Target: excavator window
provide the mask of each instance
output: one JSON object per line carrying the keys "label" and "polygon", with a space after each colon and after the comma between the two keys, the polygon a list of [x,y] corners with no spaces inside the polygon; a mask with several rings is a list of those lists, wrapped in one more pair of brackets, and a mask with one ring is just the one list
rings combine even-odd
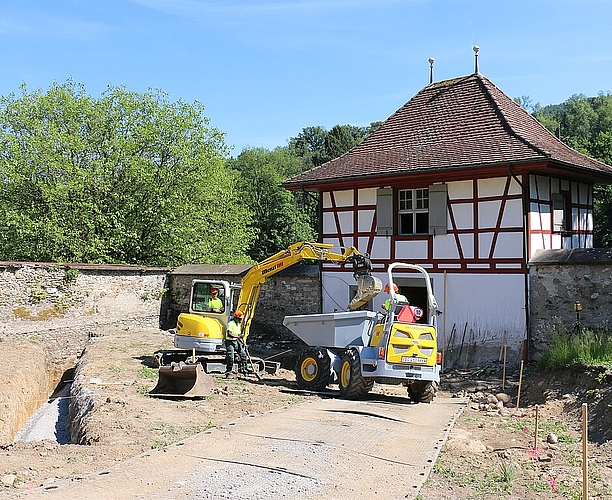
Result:
{"label": "excavator window", "polygon": [[[220,300],[221,304],[225,303],[224,294],[224,288],[222,284],[206,283],[195,283],[192,296],[192,310],[195,312],[210,312],[219,313],[223,312],[224,305],[222,305],[221,308],[212,306],[217,305],[212,301],[216,298]],[[213,294],[213,289],[217,290],[217,294]]]}

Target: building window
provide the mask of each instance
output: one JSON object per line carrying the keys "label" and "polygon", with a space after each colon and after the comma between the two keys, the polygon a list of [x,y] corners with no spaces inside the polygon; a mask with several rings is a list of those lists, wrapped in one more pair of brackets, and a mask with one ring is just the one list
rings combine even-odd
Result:
{"label": "building window", "polygon": [[427,234],[429,230],[429,193],[426,187],[421,189],[416,189],[398,190],[398,197],[399,229],[399,235],[420,234]]}
{"label": "building window", "polygon": [[566,197],[561,193],[553,193],[552,197],[553,213],[553,232],[562,232],[567,230],[567,222],[568,218],[566,214]]}

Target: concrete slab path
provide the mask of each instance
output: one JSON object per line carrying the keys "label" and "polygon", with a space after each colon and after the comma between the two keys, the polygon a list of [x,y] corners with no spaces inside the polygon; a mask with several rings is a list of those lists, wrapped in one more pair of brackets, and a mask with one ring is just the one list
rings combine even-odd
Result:
{"label": "concrete slab path", "polygon": [[415,498],[428,475],[453,425],[465,406],[465,399],[438,398],[431,404],[409,404],[406,398],[390,396],[370,395],[365,401],[351,401],[333,398],[297,404],[257,415],[244,417],[171,446],[139,455],[110,469],[77,481],[65,481],[28,492],[27,497],[68,500],[163,499],[202,499],[265,500],[273,498],[345,500],[380,498],[386,500]]}

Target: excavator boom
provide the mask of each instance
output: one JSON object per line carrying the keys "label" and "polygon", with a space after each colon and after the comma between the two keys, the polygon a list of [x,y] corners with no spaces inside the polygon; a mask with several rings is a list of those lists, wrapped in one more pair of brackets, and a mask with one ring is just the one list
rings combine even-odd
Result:
{"label": "excavator boom", "polygon": [[261,286],[266,279],[288,267],[305,260],[316,260],[325,262],[348,263],[352,264],[354,277],[357,283],[357,291],[355,296],[348,306],[349,310],[355,310],[366,303],[382,291],[382,281],[371,275],[371,262],[367,255],[362,254],[353,246],[348,247],[341,253],[332,252],[334,245],[325,243],[298,242],[251,267],[243,279],[238,304],[238,309],[242,310],[245,316],[242,324],[245,340],[248,335],[252,318],[253,318],[259,295]]}

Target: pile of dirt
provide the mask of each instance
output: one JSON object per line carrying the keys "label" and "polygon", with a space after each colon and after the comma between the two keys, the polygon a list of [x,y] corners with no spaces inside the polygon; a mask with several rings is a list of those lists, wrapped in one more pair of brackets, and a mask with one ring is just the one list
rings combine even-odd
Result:
{"label": "pile of dirt", "polygon": [[[609,408],[611,404],[610,373],[601,370],[590,374],[577,370],[556,374],[544,374],[526,370],[523,376],[519,409],[514,411],[518,394],[518,373],[512,373],[502,382],[500,368],[446,373],[441,388],[443,395],[467,396],[470,401],[456,424],[428,480],[418,495],[423,500],[521,497],[525,500],[572,497],[581,491],[581,410],[583,401],[589,404],[589,461],[591,498],[612,495],[612,455],[608,439],[612,423]],[[27,494],[28,490],[66,478],[76,479],[103,471],[120,462],[150,449],[163,447],[214,426],[224,424],[242,416],[259,413],[317,398],[316,394],[298,394],[292,366],[295,343],[288,339],[277,345],[252,343],[251,355],[265,355],[283,363],[277,375],[268,374],[260,381],[253,377],[228,380],[215,376],[212,394],[204,400],[175,400],[152,398],[146,394],[156,385],[157,374],[151,363],[151,354],[157,350],[172,348],[172,335],[149,324],[123,322],[98,328],[78,362],[77,375],[91,392],[90,408],[80,416],[80,429],[71,431],[81,444],[60,445],[51,441],[19,442],[0,448],[0,476],[3,482],[0,495],[9,498]],[[506,392],[511,400],[502,411],[484,410],[482,398]],[[397,386],[376,386],[374,392],[385,393],[392,388],[405,394],[405,389]],[[27,364],[15,358],[12,371],[27,370]],[[536,407],[539,419],[538,440],[533,439]],[[21,339],[6,338],[3,346],[19,344]],[[12,386],[10,397],[20,398],[20,388]],[[45,345],[44,334],[35,340],[47,349],[57,349]],[[557,434],[557,443],[546,442],[548,434]],[[57,352],[48,359],[62,358]]]}

